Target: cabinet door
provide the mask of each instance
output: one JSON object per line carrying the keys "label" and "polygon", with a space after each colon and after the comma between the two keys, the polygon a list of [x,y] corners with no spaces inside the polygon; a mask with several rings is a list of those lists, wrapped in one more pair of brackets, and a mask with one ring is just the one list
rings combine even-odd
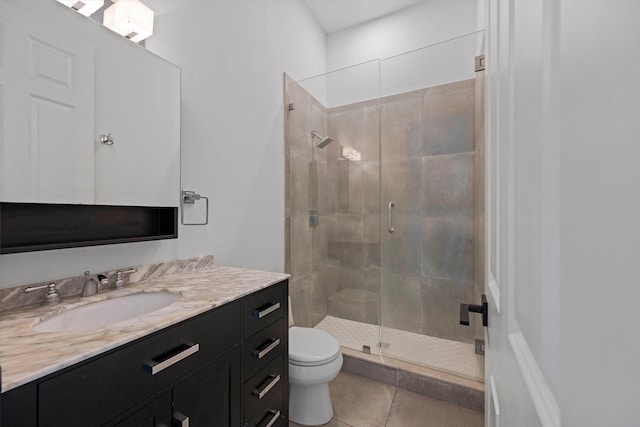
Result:
{"label": "cabinet door", "polygon": [[0,197],[1,201],[89,204],[94,203],[94,146],[93,141],[94,113],[94,52],[92,46],[79,37],[75,37],[22,10],[19,2],[2,1],[0,6],[0,50],[4,57],[0,62],[0,166]]}
{"label": "cabinet door", "polygon": [[206,365],[173,389],[173,401],[174,421],[180,418],[188,417],[184,425],[204,427],[238,426],[240,422],[240,351],[237,347],[222,356]]}
{"label": "cabinet door", "polygon": [[96,54],[95,115],[96,134],[112,133],[114,145],[95,144],[95,204],[146,206],[177,206],[179,201],[180,181],[180,68],[120,37],[116,40],[101,36]]}
{"label": "cabinet door", "polygon": [[114,427],[171,427],[172,420],[171,403],[171,393],[169,392],[149,404],[145,406],[130,416],[114,425]]}

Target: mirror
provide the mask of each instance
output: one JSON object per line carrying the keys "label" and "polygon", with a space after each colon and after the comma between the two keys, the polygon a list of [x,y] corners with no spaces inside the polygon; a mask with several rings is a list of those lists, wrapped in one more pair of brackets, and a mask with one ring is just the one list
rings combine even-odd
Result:
{"label": "mirror", "polygon": [[180,68],[54,0],[0,0],[0,202],[53,203],[142,206],[178,206],[180,181]]}

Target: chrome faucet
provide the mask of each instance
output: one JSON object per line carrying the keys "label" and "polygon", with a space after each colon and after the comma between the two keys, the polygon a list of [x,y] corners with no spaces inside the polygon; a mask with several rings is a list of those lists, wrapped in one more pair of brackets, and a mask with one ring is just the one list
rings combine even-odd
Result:
{"label": "chrome faucet", "polygon": [[85,271],[84,274],[85,279],[83,287],[82,295],[83,297],[90,296],[98,294],[100,284],[104,285],[109,283],[108,279],[105,275],[101,274],[90,274],[90,271]]}

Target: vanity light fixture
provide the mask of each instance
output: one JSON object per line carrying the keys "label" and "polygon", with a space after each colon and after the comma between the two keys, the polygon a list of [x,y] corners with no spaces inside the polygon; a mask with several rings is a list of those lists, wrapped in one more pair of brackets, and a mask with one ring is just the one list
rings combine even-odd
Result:
{"label": "vanity light fixture", "polygon": [[341,156],[351,161],[360,161],[361,159],[361,153],[353,147],[351,146],[342,146],[341,149]]}
{"label": "vanity light fixture", "polygon": [[134,42],[138,43],[152,35],[153,29],[154,11],[138,0],[111,0],[115,3],[104,11],[104,15],[103,24],[108,28]]}
{"label": "vanity light fixture", "polygon": [[59,2],[67,6],[81,14],[85,16],[90,16],[94,13],[104,5],[104,0],[81,0],[83,1],[75,0],[56,0]]}

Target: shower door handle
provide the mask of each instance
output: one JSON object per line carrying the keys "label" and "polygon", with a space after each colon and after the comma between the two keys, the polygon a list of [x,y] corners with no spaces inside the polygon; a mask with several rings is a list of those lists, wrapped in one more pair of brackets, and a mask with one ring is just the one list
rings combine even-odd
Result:
{"label": "shower door handle", "polygon": [[395,202],[389,202],[388,205],[388,233],[390,234],[394,233],[395,229],[394,228],[394,216]]}
{"label": "shower door handle", "polygon": [[467,326],[470,324],[469,317],[469,312],[479,313],[482,314],[482,323],[484,327],[488,326],[488,302],[486,297],[483,293],[482,298],[482,304],[478,305],[476,304],[460,304],[460,324]]}

